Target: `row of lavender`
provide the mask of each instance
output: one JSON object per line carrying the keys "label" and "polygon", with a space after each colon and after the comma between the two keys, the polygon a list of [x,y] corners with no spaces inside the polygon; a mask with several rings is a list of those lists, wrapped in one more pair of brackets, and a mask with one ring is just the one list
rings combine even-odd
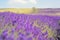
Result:
{"label": "row of lavender", "polygon": [[9,12],[1,12],[0,15],[0,40],[55,40],[56,38],[56,40],[60,38],[58,36],[60,33],[57,34],[56,32],[55,34],[56,30],[59,32],[60,30],[59,31],[60,27],[60,22],[59,24],[60,20],[60,17],[58,16],[47,16],[37,15],[33,15],[21,14],[17,14]]}
{"label": "row of lavender", "polygon": [[38,9],[38,13],[60,13],[60,8],[40,8],[42,9]]}

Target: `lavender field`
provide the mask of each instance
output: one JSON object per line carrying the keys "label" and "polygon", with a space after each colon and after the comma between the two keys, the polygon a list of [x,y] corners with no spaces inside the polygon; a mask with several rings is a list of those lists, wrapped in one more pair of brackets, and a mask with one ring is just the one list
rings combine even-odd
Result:
{"label": "lavender field", "polygon": [[[55,16],[41,15],[32,15],[22,14],[18,14],[11,12],[0,12],[0,40],[60,40],[60,16]],[[39,11],[39,13],[40,13],[40,12]]]}

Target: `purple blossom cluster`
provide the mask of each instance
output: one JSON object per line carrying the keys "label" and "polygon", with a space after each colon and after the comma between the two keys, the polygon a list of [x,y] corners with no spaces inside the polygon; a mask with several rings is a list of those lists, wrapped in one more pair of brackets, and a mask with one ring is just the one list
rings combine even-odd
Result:
{"label": "purple blossom cluster", "polygon": [[[16,13],[11,13],[11,12],[2,12],[0,13],[0,40],[59,40],[60,38],[58,35],[60,35],[60,30],[57,29],[60,29],[60,22],[59,21],[60,21],[60,16],[42,16],[42,15],[27,15],[27,14],[16,14]],[[43,28],[45,25],[46,24],[49,25],[47,27],[50,29],[54,32],[54,35],[52,37],[48,37],[48,33],[46,29],[46,32],[42,33],[42,30],[45,30],[45,28]],[[36,25],[36,23],[34,24],[35,21],[38,20]],[[55,31],[55,32],[54,31]],[[55,33],[56,32],[56,33]],[[56,34],[56,35],[55,34]]]}

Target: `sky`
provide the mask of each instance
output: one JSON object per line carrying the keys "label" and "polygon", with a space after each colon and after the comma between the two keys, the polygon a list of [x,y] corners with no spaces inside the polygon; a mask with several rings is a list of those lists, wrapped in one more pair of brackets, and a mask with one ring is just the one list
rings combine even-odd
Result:
{"label": "sky", "polygon": [[0,0],[0,8],[30,8],[34,7],[39,8],[60,8],[60,0]]}

